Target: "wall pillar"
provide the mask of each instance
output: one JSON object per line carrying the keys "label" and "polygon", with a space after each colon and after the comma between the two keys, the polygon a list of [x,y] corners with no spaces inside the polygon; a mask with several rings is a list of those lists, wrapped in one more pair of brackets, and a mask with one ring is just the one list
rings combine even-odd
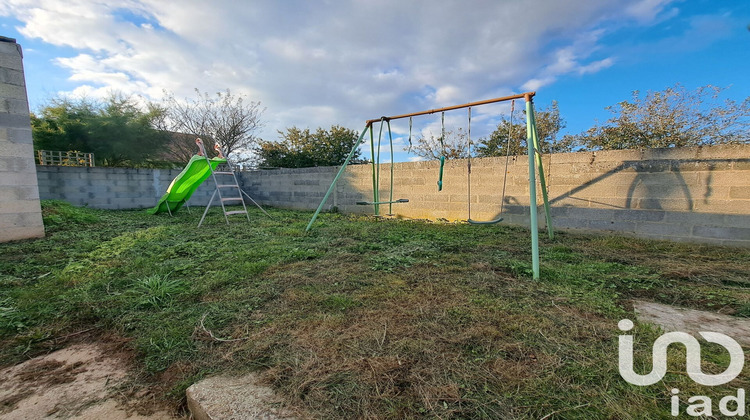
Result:
{"label": "wall pillar", "polygon": [[43,237],[44,233],[32,139],[29,109],[23,69],[21,46],[13,39],[0,36],[0,242],[31,238]]}

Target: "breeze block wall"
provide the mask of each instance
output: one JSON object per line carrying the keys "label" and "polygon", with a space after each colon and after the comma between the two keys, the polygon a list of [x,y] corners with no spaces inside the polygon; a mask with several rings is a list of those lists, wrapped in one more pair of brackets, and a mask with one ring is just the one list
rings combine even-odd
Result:
{"label": "breeze block wall", "polygon": [[[555,228],[592,231],[610,231],[652,238],[750,247],[750,145],[719,146],[673,149],[653,149],[555,154],[543,158]],[[471,217],[476,220],[492,220],[501,214],[507,224],[529,225],[528,157],[510,157],[503,200],[503,178],[506,174],[505,158],[472,159],[471,187],[469,192],[466,160],[446,161],[443,191],[437,192],[438,161],[395,163],[393,199],[406,198],[410,203],[392,205],[395,217],[426,219],[466,220],[471,202]],[[267,170],[243,173],[245,190],[263,205],[312,210],[317,207],[338,170],[333,167]],[[324,209],[338,208],[341,212],[373,214],[373,206],[358,206],[356,201],[372,201],[372,169],[370,165],[353,165],[346,169]],[[380,200],[387,201],[391,165],[385,164],[380,167]],[[540,224],[544,221],[540,189],[537,197]],[[381,214],[388,213],[388,205],[381,205]]]}
{"label": "breeze block wall", "polygon": [[[158,200],[166,191],[172,181],[181,171],[180,169],[143,169],[99,167],[41,166],[37,166],[39,193],[42,199],[63,200],[77,206],[87,206],[100,209],[130,209],[149,208],[155,206]],[[214,183],[209,179],[199,187],[188,202],[188,206],[206,206],[214,190]],[[213,204],[218,205],[216,198]]]}
{"label": "breeze block wall", "polygon": [[0,37],[0,242],[31,238],[44,237],[44,230],[39,199],[28,103],[23,66],[22,47],[10,38]]}

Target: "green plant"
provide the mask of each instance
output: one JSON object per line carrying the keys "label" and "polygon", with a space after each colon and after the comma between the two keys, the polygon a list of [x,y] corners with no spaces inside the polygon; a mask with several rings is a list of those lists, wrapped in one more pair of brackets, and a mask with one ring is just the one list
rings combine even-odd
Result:
{"label": "green plant", "polygon": [[79,208],[73,206],[66,202],[58,200],[42,200],[41,203],[43,222],[47,231],[53,231],[65,226],[84,225],[98,222],[100,219],[95,213]]}
{"label": "green plant", "polygon": [[156,308],[171,304],[174,298],[186,290],[185,284],[181,281],[176,279],[169,279],[168,275],[153,274],[135,282],[132,292],[136,297],[137,305]]}
{"label": "green plant", "polygon": [[7,333],[15,333],[21,331],[26,326],[25,321],[23,316],[13,305],[10,298],[0,299],[0,335]]}

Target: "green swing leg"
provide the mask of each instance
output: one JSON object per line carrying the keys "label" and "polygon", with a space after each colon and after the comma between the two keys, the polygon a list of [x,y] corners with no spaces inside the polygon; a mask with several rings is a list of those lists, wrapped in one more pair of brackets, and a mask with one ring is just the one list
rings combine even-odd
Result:
{"label": "green swing leg", "polygon": [[355,153],[357,149],[362,141],[366,132],[371,128],[368,124],[361,134],[359,138],[352,148],[349,154],[339,170],[322,200],[315,212],[313,216],[306,227],[305,231],[309,231],[314,223],[333,190],[335,187],[336,183],[346,168],[349,162]]}

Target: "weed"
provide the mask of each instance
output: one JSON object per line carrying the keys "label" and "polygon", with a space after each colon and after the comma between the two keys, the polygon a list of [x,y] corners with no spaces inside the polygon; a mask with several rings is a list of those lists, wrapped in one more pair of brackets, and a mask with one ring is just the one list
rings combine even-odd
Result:
{"label": "weed", "polygon": [[177,279],[169,279],[167,275],[153,274],[137,281],[134,286],[131,293],[136,294],[136,303],[141,306],[157,308],[170,304],[175,297],[186,291],[186,288],[183,282]]}

